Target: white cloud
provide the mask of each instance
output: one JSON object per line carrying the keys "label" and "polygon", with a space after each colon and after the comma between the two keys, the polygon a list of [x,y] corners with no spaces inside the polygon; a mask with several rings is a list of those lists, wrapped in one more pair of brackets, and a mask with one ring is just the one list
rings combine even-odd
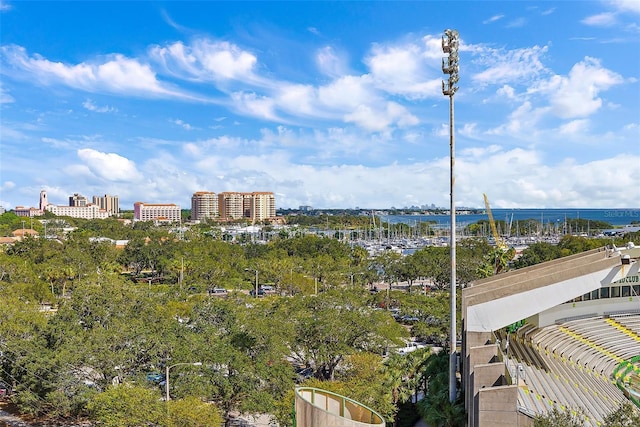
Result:
{"label": "white cloud", "polygon": [[589,125],[589,121],[585,119],[577,119],[579,120],[574,120],[564,124],[559,128],[559,133],[563,135],[574,135],[578,134],[579,135],[583,133],[588,130]]}
{"label": "white cloud", "polygon": [[142,176],[136,167],[134,162],[115,153],[105,153],[92,149],[86,148],[77,150],[78,157],[84,162],[84,166],[94,175],[107,181],[122,181],[134,183],[142,178]]}
{"label": "white cloud", "polygon": [[16,187],[16,184],[12,181],[4,181],[0,187],[1,190],[6,191],[11,190]]}
{"label": "white cloud", "polygon": [[0,81],[0,104],[4,104],[11,103],[15,102],[15,99],[5,90],[3,86]]}
{"label": "white cloud", "polygon": [[354,76],[345,76],[335,80],[329,84],[318,88],[318,101],[322,106],[341,111],[349,111],[363,104],[369,104],[379,99],[372,89],[370,77],[365,75],[360,77]]}
{"label": "white cloud", "polygon": [[393,102],[388,102],[385,109],[375,109],[370,106],[363,105],[359,106],[352,112],[345,115],[345,122],[353,122],[357,124],[361,127],[370,131],[377,132],[385,131],[394,123],[401,127],[418,124],[418,119],[407,111],[405,107]]}
{"label": "white cloud", "polygon": [[547,68],[543,64],[542,60],[548,51],[548,46],[534,46],[529,48],[516,49],[512,50],[484,48],[480,47],[474,49],[478,57],[474,61],[475,64],[486,67],[485,70],[472,76],[472,80],[476,83],[483,84],[506,84],[514,82],[521,84],[528,82],[547,72]]}
{"label": "white cloud", "polygon": [[514,99],[516,98],[515,89],[509,85],[503,85],[503,86],[499,88],[496,92],[496,93],[499,97],[503,97],[509,99]]}
{"label": "white cloud", "polygon": [[497,14],[499,15],[495,15],[488,19],[483,21],[483,24],[487,24],[495,22],[505,17],[504,16],[503,14]]}
{"label": "white cloud", "polygon": [[640,14],[640,3],[636,0],[610,0],[609,2],[613,7],[620,11],[629,12]]}
{"label": "white cloud", "polygon": [[593,15],[583,19],[581,22],[586,25],[593,26],[603,27],[607,27],[615,25],[617,21],[615,14],[610,12],[606,12],[595,15]]}
{"label": "white cloud", "polygon": [[326,46],[321,49],[319,49],[316,55],[316,63],[320,71],[324,74],[334,78],[346,74],[347,66],[345,58],[338,54],[332,46]]}
{"label": "white cloud", "polygon": [[603,67],[597,59],[586,57],[584,60],[574,65],[568,76],[554,76],[548,81],[542,84],[537,88],[548,95],[553,112],[561,118],[575,118],[589,116],[601,108],[603,101],[599,96],[600,92],[622,83],[624,79],[619,75]]}
{"label": "white cloud", "polygon": [[193,126],[188,123],[187,123],[180,119],[173,119],[175,120],[170,120],[170,122],[175,124],[181,127],[186,130],[190,131],[195,129]]}
{"label": "white cloud", "polygon": [[181,42],[176,42],[167,46],[154,46],[149,50],[150,56],[164,65],[166,69],[176,75],[201,80],[210,80],[253,79],[253,71],[258,58],[253,54],[240,48],[232,43],[213,41],[201,38],[193,40],[191,44],[186,45]]}
{"label": "white cloud", "polygon": [[489,135],[526,135],[531,136],[537,134],[537,125],[543,116],[548,112],[548,108],[535,108],[530,101],[526,101],[512,112],[508,117],[508,122],[486,132]]}
{"label": "white cloud", "polygon": [[97,106],[91,99],[87,99],[82,104],[84,108],[90,111],[101,113],[116,112],[118,111],[117,108],[108,106]]}
{"label": "white cloud", "polygon": [[276,96],[279,107],[294,115],[319,115],[319,111],[317,109],[317,93],[314,87],[309,85],[293,84],[281,86]]}
{"label": "white cloud", "polygon": [[[50,61],[39,55],[28,56],[26,51],[23,47],[12,45],[2,46],[0,51],[6,62],[16,71],[13,77],[26,79],[25,72],[34,77],[42,84],[64,84],[68,86],[90,92],[109,92],[122,94],[167,97],[189,97],[186,95],[171,89],[166,85],[157,80],[156,75],[149,65],[141,63],[135,59],[131,59],[119,54],[113,55],[103,62],[90,63],[85,61],[76,65]],[[11,71],[4,67],[6,73]]]}
{"label": "white cloud", "polygon": [[[427,37],[424,41],[424,46],[412,43],[400,45],[374,45],[369,56],[364,60],[370,70],[373,81],[378,89],[389,93],[401,95],[409,99],[423,99],[427,97],[433,97],[440,96],[441,74],[435,72],[435,67],[440,65],[439,61],[431,61],[433,53],[430,41],[436,39]],[[442,56],[440,42],[438,38],[438,59]]]}
{"label": "white cloud", "polygon": [[266,96],[262,96],[252,92],[236,92],[231,95],[232,99],[237,110],[245,114],[266,120],[275,121],[281,121],[278,117],[275,111],[276,105],[273,99]]}
{"label": "white cloud", "polygon": [[13,7],[8,2],[4,0],[0,0],[0,12],[5,12],[11,10]]}
{"label": "white cloud", "polygon": [[521,17],[522,18],[517,18],[509,22],[506,26],[508,28],[518,28],[523,27],[526,23],[527,22],[526,19]]}

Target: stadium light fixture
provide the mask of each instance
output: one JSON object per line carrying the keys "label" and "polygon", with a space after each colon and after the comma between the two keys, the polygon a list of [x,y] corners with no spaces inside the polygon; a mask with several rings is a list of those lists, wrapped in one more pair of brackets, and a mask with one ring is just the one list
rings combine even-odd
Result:
{"label": "stadium light fixture", "polygon": [[456,298],[456,218],[454,190],[455,182],[454,168],[455,164],[454,112],[454,96],[458,88],[456,84],[459,79],[459,66],[458,59],[459,37],[458,31],[446,29],[442,38],[442,51],[449,56],[442,58],[442,71],[449,76],[447,81],[442,80],[442,93],[449,98],[450,163],[450,248],[451,268],[450,291],[450,316],[451,320],[450,329],[449,391],[449,400],[453,403],[457,396],[456,378],[457,366],[457,351]]}

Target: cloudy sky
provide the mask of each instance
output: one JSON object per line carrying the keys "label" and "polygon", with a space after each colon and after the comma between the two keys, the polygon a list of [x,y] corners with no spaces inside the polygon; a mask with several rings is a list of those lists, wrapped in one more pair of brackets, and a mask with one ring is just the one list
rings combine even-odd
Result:
{"label": "cloudy sky", "polygon": [[494,207],[575,207],[588,208],[639,207],[640,191],[640,1],[306,2],[25,2],[0,0],[0,204],[6,208],[36,205],[40,189],[48,189],[50,202],[65,205],[69,195],[119,195],[122,209],[131,209],[135,201],[177,203],[187,209],[194,191],[273,191],[278,207],[377,208],[449,204],[449,98],[442,95],[441,40],[444,29],[455,28],[460,32],[460,88],[455,97],[456,205],[482,207],[485,192]]}

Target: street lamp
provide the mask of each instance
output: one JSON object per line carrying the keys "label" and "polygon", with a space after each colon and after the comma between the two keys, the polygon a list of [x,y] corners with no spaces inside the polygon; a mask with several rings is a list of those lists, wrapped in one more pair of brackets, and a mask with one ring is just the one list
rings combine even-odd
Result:
{"label": "street lamp", "polygon": [[202,366],[202,362],[193,362],[191,363],[177,363],[173,365],[169,366],[169,365],[166,366],[165,379],[165,381],[166,401],[170,401],[170,392],[169,377],[170,369],[177,366],[181,365]]}
{"label": "street lamp", "polygon": [[245,268],[245,271],[254,271],[255,273],[255,293],[254,297],[257,298],[258,296],[258,289],[259,285],[258,276],[259,273],[257,269],[254,270],[254,269]]}
{"label": "street lamp", "polygon": [[458,88],[456,84],[459,79],[458,49],[459,45],[459,34],[457,30],[446,29],[442,41],[442,51],[449,56],[442,59],[442,71],[449,76],[447,81],[442,80],[442,89],[443,95],[448,96],[450,101],[449,116],[450,127],[449,131],[450,135],[450,219],[451,226],[450,233],[451,280],[450,285],[450,307],[451,323],[450,327],[449,394],[449,400],[453,403],[456,398],[456,367],[457,363],[456,344],[456,337],[457,333],[456,322],[456,224],[454,187],[455,181],[454,168],[455,164],[454,111],[454,95]]}

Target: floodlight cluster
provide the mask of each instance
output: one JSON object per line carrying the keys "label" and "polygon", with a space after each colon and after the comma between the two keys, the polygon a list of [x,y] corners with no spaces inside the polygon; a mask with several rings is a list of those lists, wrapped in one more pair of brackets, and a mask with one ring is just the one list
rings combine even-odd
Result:
{"label": "floodlight cluster", "polygon": [[447,29],[442,39],[442,51],[449,56],[442,58],[442,70],[444,74],[448,74],[449,76],[448,80],[442,82],[442,91],[444,96],[453,96],[458,89],[455,85],[459,79],[458,49],[459,47],[459,35],[457,30],[453,30]]}

